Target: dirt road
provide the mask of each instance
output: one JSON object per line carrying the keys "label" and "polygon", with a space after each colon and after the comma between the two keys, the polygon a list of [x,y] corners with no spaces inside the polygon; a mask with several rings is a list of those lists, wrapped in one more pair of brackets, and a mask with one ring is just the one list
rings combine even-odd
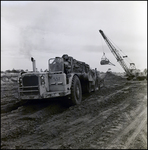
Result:
{"label": "dirt road", "polygon": [[102,149],[100,148],[108,149],[147,149],[147,81],[126,81],[126,80],[116,76],[107,76],[105,82],[105,87],[102,87],[101,90],[94,93],[83,95],[83,100],[81,104],[69,107],[64,104],[64,99],[58,99],[31,101],[23,103],[17,99],[17,83],[5,83],[1,85],[1,149],[45,149],[49,148],[56,149]]}

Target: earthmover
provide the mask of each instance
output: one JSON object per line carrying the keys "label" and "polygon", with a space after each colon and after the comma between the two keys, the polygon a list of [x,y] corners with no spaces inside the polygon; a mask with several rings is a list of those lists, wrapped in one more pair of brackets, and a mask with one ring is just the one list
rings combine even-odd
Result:
{"label": "earthmover", "polygon": [[79,104],[81,103],[82,97],[82,93],[88,92],[89,94],[91,91],[95,91],[100,88],[99,87],[97,69],[91,69],[89,65],[84,62],[80,61],[77,60],[72,57],[67,55],[68,54],[65,54],[61,57],[50,58],[48,61],[48,70],[43,72],[36,71],[36,66],[35,59],[31,56],[31,60],[33,64],[33,71],[21,72],[18,78],[19,88],[18,86],[19,95],[19,99],[25,100],[32,99],[44,99],[58,97],[65,97],[69,100],[72,105]]}

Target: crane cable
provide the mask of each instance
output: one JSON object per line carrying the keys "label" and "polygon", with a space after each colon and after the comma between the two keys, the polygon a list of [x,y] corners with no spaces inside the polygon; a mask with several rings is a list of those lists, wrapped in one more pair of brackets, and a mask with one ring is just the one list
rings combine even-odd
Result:
{"label": "crane cable", "polygon": [[100,36],[101,41],[102,45],[101,43],[103,54],[105,53],[104,50],[103,44],[103,40]]}
{"label": "crane cable", "polygon": [[[102,47],[103,54],[102,59],[104,55],[104,59],[105,58],[108,60],[105,55],[105,52],[103,44],[104,46],[103,41],[103,40],[100,36],[101,39]],[[116,66],[114,64],[109,61],[110,63],[110,65]]]}
{"label": "crane cable", "polygon": [[[115,49],[119,51],[120,50],[123,54],[127,56],[115,43],[109,38],[107,37],[118,49]],[[130,64],[132,62],[134,62],[128,57],[126,58],[129,60],[125,60]],[[122,56],[123,56],[123,55],[122,54]]]}

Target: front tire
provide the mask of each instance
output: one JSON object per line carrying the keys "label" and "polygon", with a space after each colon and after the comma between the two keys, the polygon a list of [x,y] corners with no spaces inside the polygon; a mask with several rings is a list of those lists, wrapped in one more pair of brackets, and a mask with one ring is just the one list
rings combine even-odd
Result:
{"label": "front tire", "polygon": [[71,91],[71,99],[72,105],[76,105],[81,103],[82,99],[82,91],[81,84],[79,78],[75,75],[73,78],[72,82]]}

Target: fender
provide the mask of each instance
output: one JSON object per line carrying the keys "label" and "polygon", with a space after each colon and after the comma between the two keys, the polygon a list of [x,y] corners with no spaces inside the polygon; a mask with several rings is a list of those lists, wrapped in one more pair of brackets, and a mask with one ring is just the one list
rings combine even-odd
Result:
{"label": "fender", "polygon": [[79,77],[76,73],[72,73],[70,74],[71,76],[69,78],[69,89],[71,89],[72,84],[72,80],[75,75],[79,78]]}

